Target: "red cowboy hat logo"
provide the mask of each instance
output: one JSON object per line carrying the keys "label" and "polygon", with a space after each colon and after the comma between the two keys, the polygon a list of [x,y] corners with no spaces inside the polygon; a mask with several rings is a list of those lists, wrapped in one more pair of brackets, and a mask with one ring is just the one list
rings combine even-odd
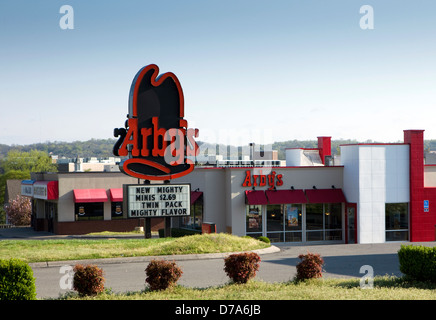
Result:
{"label": "red cowboy hat logo", "polygon": [[193,158],[198,154],[198,146],[194,139],[198,136],[198,129],[189,129],[188,124],[184,118],[184,101],[183,92],[178,78],[172,73],[168,72],[159,76],[159,67],[152,64],[141,69],[136,75],[131,86],[129,98],[129,113],[125,128],[116,128],[113,135],[119,138],[113,149],[114,156],[130,156],[120,164],[120,169],[127,174],[144,180],[168,180],[178,178],[191,172],[194,168]]}

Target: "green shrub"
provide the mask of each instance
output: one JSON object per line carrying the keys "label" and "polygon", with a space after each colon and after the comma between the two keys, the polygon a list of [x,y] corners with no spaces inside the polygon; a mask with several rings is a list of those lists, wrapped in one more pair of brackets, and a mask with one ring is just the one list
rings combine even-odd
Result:
{"label": "green shrub", "polygon": [[35,279],[33,276],[33,272],[30,266],[22,260],[16,259],[0,259],[0,300],[36,300],[36,292]]}
{"label": "green shrub", "polygon": [[271,242],[269,238],[264,236],[261,236],[257,238],[258,240],[264,242],[268,244],[272,243]]}
{"label": "green shrub", "polygon": [[436,247],[415,246],[411,245],[402,245],[400,250],[398,252],[399,261],[400,265],[400,271],[404,274],[414,279],[421,281],[427,281],[436,282]]}
{"label": "green shrub", "polygon": [[74,266],[73,288],[82,296],[91,296],[96,295],[104,291],[104,287],[105,279],[103,275],[104,274],[103,270],[95,265],[82,265],[78,264]]}
{"label": "green shrub", "polygon": [[297,271],[296,280],[303,280],[322,277],[322,268],[324,261],[319,254],[308,253],[304,255],[300,254],[298,257],[302,260],[296,266]]}
{"label": "green shrub", "polygon": [[176,263],[163,260],[152,260],[148,265],[145,271],[147,276],[146,281],[149,285],[151,291],[164,290],[168,288],[173,287],[179,279],[183,273],[180,267],[178,267]]}
{"label": "green shrub", "polygon": [[251,252],[247,253],[233,254],[224,259],[225,265],[224,270],[229,277],[236,283],[246,283],[252,278],[254,278],[259,268],[259,264],[261,260],[258,254]]}

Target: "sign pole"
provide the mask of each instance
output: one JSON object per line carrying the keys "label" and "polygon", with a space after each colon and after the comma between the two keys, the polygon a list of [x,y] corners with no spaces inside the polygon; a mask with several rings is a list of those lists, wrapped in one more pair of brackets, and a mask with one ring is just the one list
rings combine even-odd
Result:
{"label": "sign pole", "polygon": [[[171,217],[165,217],[164,219],[165,224],[164,228],[164,237],[171,237]],[[164,183],[166,185],[170,184],[170,182],[169,180],[165,180]]]}
{"label": "sign pole", "polygon": [[145,220],[144,233],[145,239],[150,239],[151,237],[151,219],[150,217],[146,217]]}
{"label": "sign pole", "polygon": [[[146,217],[144,221],[144,235],[145,239],[151,239],[151,219],[150,217]],[[144,180],[144,184],[147,185],[151,184],[150,183],[150,181],[148,180]],[[139,179],[138,180],[139,182]]]}

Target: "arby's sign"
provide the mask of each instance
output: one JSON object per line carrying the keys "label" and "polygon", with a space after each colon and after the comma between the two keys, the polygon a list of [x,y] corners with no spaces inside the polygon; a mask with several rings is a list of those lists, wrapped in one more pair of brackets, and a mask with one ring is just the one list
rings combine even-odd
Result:
{"label": "arby's sign", "polygon": [[193,171],[194,163],[191,158],[197,155],[199,148],[195,140],[198,136],[198,129],[188,128],[188,122],[184,118],[184,101],[183,92],[179,81],[175,74],[168,72],[160,75],[158,66],[151,64],[141,69],[135,76],[130,89],[128,118],[124,128],[114,128],[114,136],[119,138],[113,149],[114,156],[126,156],[130,157],[119,165],[122,172],[134,177],[147,180],[169,180],[181,177]]}
{"label": "arby's sign", "polygon": [[268,190],[273,190],[277,186],[283,186],[283,178],[282,174],[278,174],[274,171],[272,171],[268,174],[263,174],[262,170],[260,170],[256,173],[246,169],[244,180],[242,184],[243,188],[244,187],[269,186]]}

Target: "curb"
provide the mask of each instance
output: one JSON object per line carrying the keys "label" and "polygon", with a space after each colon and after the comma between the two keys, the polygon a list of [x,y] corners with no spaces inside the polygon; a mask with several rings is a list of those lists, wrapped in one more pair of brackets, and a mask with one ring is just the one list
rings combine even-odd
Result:
{"label": "curb", "polygon": [[[29,266],[33,268],[60,267],[66,265],[74,265],[78,263],[95,264],[101,265],[104,264],[116,264],[136,262],[148,262],[154,259],[159,259],[175,261],[200,260],[211,259],[223,259],[228,256],[232,254],[246,252],[248,251],[241,251],[243,252],[220,253],[193,254],[179,255],[146,256],[136,257],[107,258],[97,259],[74,260],[58,261],[52,261],[29,263]],[[251,250],[247,252],[253,252],[260,255],[280,252],[279,248],[273,245],[270,246],[270,247],[262,249]]]}

